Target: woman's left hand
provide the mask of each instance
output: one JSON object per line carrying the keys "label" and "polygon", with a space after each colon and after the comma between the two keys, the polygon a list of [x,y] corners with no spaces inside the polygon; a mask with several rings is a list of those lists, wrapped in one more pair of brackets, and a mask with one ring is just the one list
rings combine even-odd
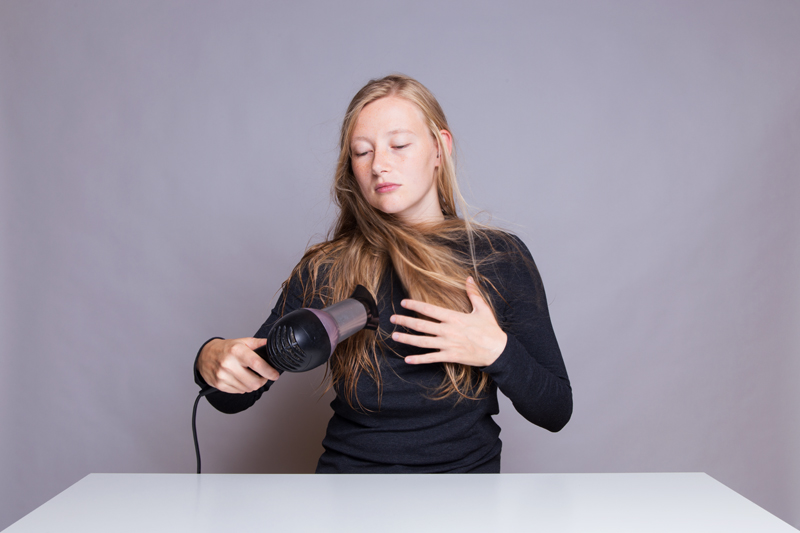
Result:
{"label": "woman's left hand", "polygon": [[458,363],[478,367],[488,366],[496,360],[505,348],[507,336],[499,326],[491,309],[478,291],[473,280],[470,276],[466,284],[467,293],[473,308],[472,313],[462,313],[419,301],[405,299],[400,304],[405,308],[436,320],[440,322],[400,315],[392,315],[390,322],[427,335],[417,335],[394,332],[391,337],[398,342],[422,348],[438,350],[427,354],[406,357],[405,362],[411,364],[422,364],[440,362]]}

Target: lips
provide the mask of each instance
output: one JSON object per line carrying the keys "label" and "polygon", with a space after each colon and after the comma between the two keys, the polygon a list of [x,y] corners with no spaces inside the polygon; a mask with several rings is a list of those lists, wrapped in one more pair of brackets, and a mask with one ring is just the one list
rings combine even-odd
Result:
{"label": "lips", "polygon": [[376,186],[375,192],[380,193],[385,193],[393,191],[399,188],[401,185],[393,183],[381,183]]}

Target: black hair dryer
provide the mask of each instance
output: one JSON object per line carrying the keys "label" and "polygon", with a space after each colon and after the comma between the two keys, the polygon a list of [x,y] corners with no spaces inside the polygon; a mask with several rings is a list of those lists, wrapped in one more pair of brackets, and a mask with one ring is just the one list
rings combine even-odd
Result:
{"label": "black hair dryer", "polygon": [[274,324],[268,335],[266,345],[254,351],[279,372],[306,372],[326,362],[340,342],[363,329],[377,330],[379,322],[378,312],[376,302],[365,287],[358,285],[352,295],[347,299],[321,310],[306,308],[296,310],[284,316]]}

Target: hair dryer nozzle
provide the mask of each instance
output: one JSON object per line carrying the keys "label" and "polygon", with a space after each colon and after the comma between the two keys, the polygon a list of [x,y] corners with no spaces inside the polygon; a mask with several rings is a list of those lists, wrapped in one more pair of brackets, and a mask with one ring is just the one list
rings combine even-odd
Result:
{"label": "hair dryer nozzle", "polygon": [[377,305],[374,299],[368,290],[363,285],[357,285],[350,299],[355,299],[363,304],[367,312],[367,321],[364,327],[366,329],[373,330],[377,330],[379,326],[379,315]]}

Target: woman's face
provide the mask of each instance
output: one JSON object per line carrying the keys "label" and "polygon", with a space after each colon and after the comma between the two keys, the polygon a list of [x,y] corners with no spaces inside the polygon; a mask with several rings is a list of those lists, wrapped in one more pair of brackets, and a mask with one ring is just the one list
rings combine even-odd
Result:
{"label": "woman's face", "polygon": [[[371,103],[363,108],[356,121],[350,144],[352,169],[364,197],[371,206],[387,214],[394,214],[409,222],[416,223],[426,221],[443,220],[443,215],[439,203],[435,174],[440,161],[439,147],[425,123],[424,116],[417,106],[409,101],[398,97],[385,97]],[[442,134],[450,149],[451,139],[449,132],[442,130]]]}

